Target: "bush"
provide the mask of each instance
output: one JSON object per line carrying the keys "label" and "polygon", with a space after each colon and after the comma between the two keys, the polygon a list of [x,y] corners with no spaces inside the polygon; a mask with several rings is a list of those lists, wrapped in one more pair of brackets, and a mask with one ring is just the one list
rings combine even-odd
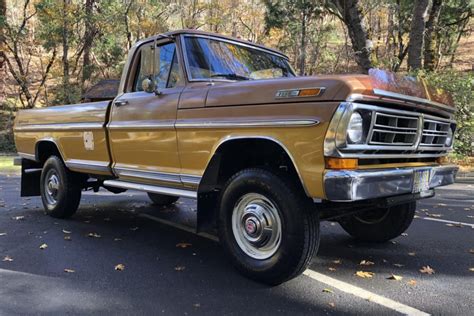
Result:
{"label": "bush", "polygon": [[425,78],[429,84],[443,89],[451,93],[457,108],[456,110],[455,117],[457,124],[457,129],[455,137],[454,150],[455,156],[465,157],[473,155],[472,146],[474,130],[474,73],[464,73],[451,70],[441,72],[425,74]]}

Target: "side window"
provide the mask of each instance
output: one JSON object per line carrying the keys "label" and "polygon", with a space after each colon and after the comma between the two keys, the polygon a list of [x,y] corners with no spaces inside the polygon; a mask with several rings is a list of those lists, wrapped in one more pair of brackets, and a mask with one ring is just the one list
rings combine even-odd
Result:
{"label": "side window", "polygon": [[181,79],[178,62],[176,54],[176,48],[174,43],[170,43],[157,47],[156,62],[156,69],[157,73],[156,77],[156,82],[159,89],[170,88],[175,87],[179,83]]}
{"label": "side window", "polygon": [[140,50],[140,54],[138,66],[138,70],[136,73],[135,80],[133,88],[133,91],[143,91],[142,83],[144,79],[153,77],[153,52],[152,45],[146,45]]}

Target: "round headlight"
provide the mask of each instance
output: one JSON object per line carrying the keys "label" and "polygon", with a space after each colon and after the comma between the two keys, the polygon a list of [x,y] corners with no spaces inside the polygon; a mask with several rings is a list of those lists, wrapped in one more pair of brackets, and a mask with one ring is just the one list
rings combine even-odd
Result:
{"label": "round headlight", "polygon": [[357,112],[355,112],[351,115],[347,130],[347,138],[349,142],[355,144],[360,143],[362,142],[363,134],[363,121],[362,116]]}
{"label": "round headlight", "polygon": [[453,133],[452,128],[449,128],[448,133],[446,137],[445,144],[446,147],[450,147],[452,145],[453,139]]}

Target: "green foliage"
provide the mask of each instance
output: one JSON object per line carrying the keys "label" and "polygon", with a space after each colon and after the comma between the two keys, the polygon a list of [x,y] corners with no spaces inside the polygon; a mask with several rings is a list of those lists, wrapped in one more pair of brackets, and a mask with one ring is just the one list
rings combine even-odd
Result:
{"label": "green foliage", "polygon": [[455,115],[457,125],[457,129],[455,137],[454,152],[460,156],[470,156],[472,153],[472,144],[474,132],[474,74],[463,73],[454,71],[445,71],[437,73],[436,72],[425,74],[425,79],[432,85],[444,89],[452,94],[457,109]]}

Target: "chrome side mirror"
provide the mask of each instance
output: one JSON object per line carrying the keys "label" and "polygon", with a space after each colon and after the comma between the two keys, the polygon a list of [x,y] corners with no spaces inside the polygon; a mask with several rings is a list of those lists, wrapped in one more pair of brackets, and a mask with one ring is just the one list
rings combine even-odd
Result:
{"label": "chrome side mirror", "polygon": [[155,90],[154,83],[152,79],[150,78],[146,78],[142,80],[142,87],[143,91],[150,93],[154,92]]}

